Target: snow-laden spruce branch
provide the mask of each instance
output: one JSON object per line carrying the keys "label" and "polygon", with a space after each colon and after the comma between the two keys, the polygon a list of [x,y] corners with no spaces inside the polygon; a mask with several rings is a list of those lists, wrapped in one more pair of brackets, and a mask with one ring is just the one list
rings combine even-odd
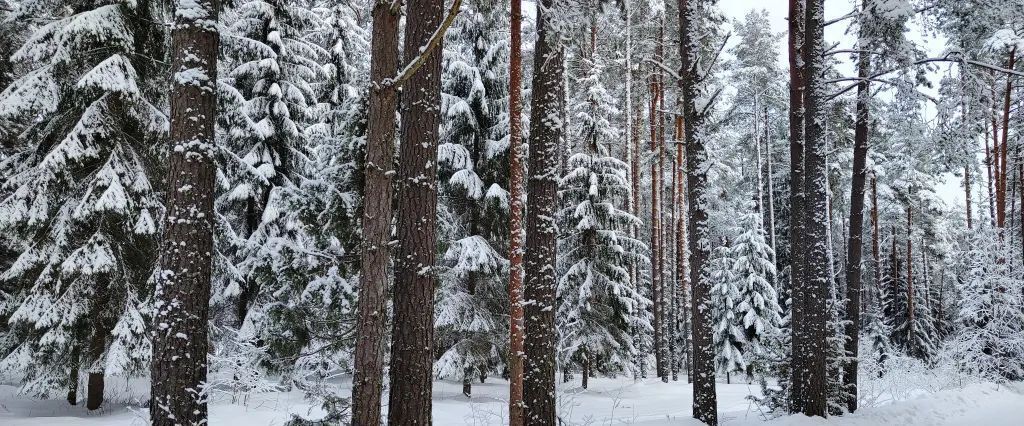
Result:
{"label": "snow-laden spruce branch", "polygon": [[[955,62],[963,64],[971,65],[999,72],[1006,74],[1024,77],[1024,72],[1009,69],[996,65],[970,59],[964,58],[962,52],[954,51],[940,57],[926,58],[915,61],[910,65],[922,65],[939,62]],[[896,67],[883,71],[881,71],[865,78],[852,77],[833,80],[829,82],[850,81],[857,81],[844,87],[839,91],[829,96],[825,100],[826,102],[831,101],[857,87],[861,81],[876,81],[885,83],[889,83],[878,78],[904,69],[905,67]]]}
{"label": "snow-laden spruce branch", "polygon": [[[397,88],[402,85],[415,74],[437,48],[439,45],[448,29],[453,23],[459,13],[462,0],[454,0],[445,19],[430,38],[426,45],[420,47],[420,54],[409,63],[399,74],[392,78],[384,80],[375,88],[378,90]],[[397,0],[394,4],[401,4]]]}

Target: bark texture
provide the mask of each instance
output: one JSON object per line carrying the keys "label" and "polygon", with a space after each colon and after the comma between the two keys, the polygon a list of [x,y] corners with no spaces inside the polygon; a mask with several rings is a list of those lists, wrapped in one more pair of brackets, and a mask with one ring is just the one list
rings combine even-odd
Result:
{"label": "bark texture", "polygon": [[523,357],[524,333],[522,297],[523,293],[523,193],[523,162],[521,110],[522,102],[522,65],[521,34],[522,8],[520,0],[511,0],[510,61],[509,79],[510,175],[510,227],[509,264],[510,276],[509,289],[510,311],[510,350],[509,358],[510,384],[509,413],[510,426],[524,426],[523,405]]}
{"label": "bark texture", "polygon": [[210,298],[215,181],[216,170],[214,130],[217,116],[216,87],[219,36],[217,28],[219,5],[217,0],[197,0],[178,3],[171,35],[171,69],[174,75],[170,96],[170,136],[171,144],[167,182],[165,222],[156,282],[150,413],[153,426],[206,424],[207,404],[202,386],[206,380],[208,345],[208,306]]}
{"label": "bark texture", "polygon": [[824,124],[825,95],[824,90],[826,68],[824,54],[824,0],[808,0],[806,6],[806,17],[803,59],[807,67],[805,76],[806,90],[804,98],[805,121],[804,172],[803,190],[804,202],[802,215],[804,240],[800,247],[806,255],[800,278],[794,289],[799,302],[801,313],[800,333],[794,333],[794,342],[799,340],[800,346],[793,349],[795,353],[805,354],[802,367],[804,376],[800,381],[793,383],[795,393],[802,395],[802,413],[811,416],[826,416],[827,398],[826,340],[828,315],[827,304],[831,284],[828,246],[829,220],[828,190],[826,157],[827,153]]}
{"label": "bark texture", "polygon": [[532,83],[528,194],[526,217],[526,236],[527,244],[524,261],[525,275],[525,338],[524,383],[525,425],[554,425],[556,416],[555,383],[555,347],[556,341],[554,317],[556,278],[555,274],[557,229],[554,221],[558,198],[559,163],[565,106],[564,65],[564,50],[557,31],[555,0],[542,0],[538,8],[537,38],[534,55],[535,70]]}
{"label": "bark texture", "polygon": [[712,328],[712,306],[709,264],[710,250],[710,232],[706,196],[708,182],[706,141],[704,133],[704,114],[696,108],[697,99],[702,95],[701,91],[703,76],[700,71],[700,20],[703,14],[704,0],[679,0],[680,43],[682,108],[685,125],[684,133],[686,146],[687,186],[687,199],[689,211],[689,269],[692,292],[693,388],[693,417],[707,424],[716,425],[718,420]]}
{"label": "bark texture", "polygon": [[[858,76],[860,80],[857,90],[853,167],[852,175],[846,267],[846,318],[845,333],[846,337],[845,350],[848,360],[844,366],[843,378],[844,384],[851,396],[847,401],[847,410],[852,413],[857,410],[857,381],[861,303],[861,286],[864,212],[867,169],[867,156],[869,148],[869,109],[870,87],[869,75],[871,63],[869,54],[861,53],[858,59]],[[860,50],[868,50],[871,46],[863,45]],[[861,40],[867,39],[862,35]]]}
{"label": "bark texture", "polygon": [[[395,260],[395,272],[389,403],[389,425],[431,425],[434,327],[434,293],[436,278],[433,270],[436,256],[437,152],[440,112],[440,79],[443,47],[438,45],[421,66],[404,84],[401,105],[401,141],[397,179],[397,230],[398,248]],[[425,48],[442,21],[444,5],[442,0],[410,0],[407,7],[406,32],[403,52],[406,63],[412,63],[425,53]]]}
{"label": "bark texture", "polygon": [[361,266],[357,324],[357,342],[354,358],[355,366],[352,396],[353,424],[375,426],[381,423],[381,406],[386,325],[387,319],[386,305],[392,217],[392,181],[394,145],[396,125],[397,94],[393,88],[384,86],[384,82],[398,73],[398,39],[399,11],[391,7],[391,2],[380,0],[373,7],[373,28],[371,44],[371,90],[369,94],[369,117],[367,125],[367,156],[365,165],[364,198],[362,225],[363,244],[360,253]]}
{"label": "bark texture", "polygon": [[791,325],[792,339],[790,412],[803,412],[804,396],[804,387],[800,384],[804,383],[806,354],[801,352],[804,338],[803,328],[805,323],[803,316],[802,302],[803,298],[798,295],[798,288],[803,279],[804,257],[806,252],[803,248],[804,160],[804,112],[805,73],[803,55],[806,6],[805,0],[789,0],[788,51],[790,70],[789,146],[790,150],[790,193],[789,197],[790,209],[790,267]]}

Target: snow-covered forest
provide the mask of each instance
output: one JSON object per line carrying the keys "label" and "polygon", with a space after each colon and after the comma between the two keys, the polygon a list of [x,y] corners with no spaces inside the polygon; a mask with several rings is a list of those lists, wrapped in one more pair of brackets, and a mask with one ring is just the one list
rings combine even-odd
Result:
{"label": "snow-covered forest", "polygon": [[82,425],[494,425],[681,424],[1012,425],[1024,398],[1024,0],[0,0],[0,423]]}

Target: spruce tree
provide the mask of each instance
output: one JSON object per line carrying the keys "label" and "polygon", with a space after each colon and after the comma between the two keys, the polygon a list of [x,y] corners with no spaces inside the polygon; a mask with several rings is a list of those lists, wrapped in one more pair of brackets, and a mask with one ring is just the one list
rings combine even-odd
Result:
{"label": "spruce tree", "polygon": [[165,54],[159,2],[92,1],[71,3],[36,0],[21,2],[14,15],[53,17],[36,28],[11,58],[25,72],[0,94],[0,139],[15,141],[0,167],[4,171],[3,200],[0,204],[0,229],[23,242],[12,248],[21,253],[0,277],[12,290],[0,311],[0,317],[11,326],[0,348],[0,370],[24,377],[22,391],[43,396],[67,391],[69,403],[75,404],[80,370],[88,370],[88,409],[97,409],[102,401],[105,375],[132,376],[145,371],[151,348],[146,326],[152,313],[151,276],[155,259],[159,218],[163,211],[157,188],[163,173],[160,143],[167,133],[168,120],[161,103],[163,81],[160,62]]}

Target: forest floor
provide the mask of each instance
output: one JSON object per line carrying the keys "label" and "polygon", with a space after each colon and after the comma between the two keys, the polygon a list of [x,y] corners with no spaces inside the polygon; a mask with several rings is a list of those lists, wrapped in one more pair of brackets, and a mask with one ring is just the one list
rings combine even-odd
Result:
{"label": "forest floor", "polygon": [[[909,396],[904,399],[882,398],[854,414],[826,420],[795,416],[778,418],[766,423],[771,425],[926,426],[938,425],[997,426],[1020,425],[1020,410],[1024,405],[1024,384],[999,385],[989,384],[973,384],[965,387]],[[691,387],[684,380],[666,383],[653,379],[635,382],[629,378],[594,378],[588,390],[580,389],[578,380],[560,385],[559,412],[562,419],[573,425],[699,425],[691,416]],[[82,404],[71,406],[62,400],[39,400],[17,395],[15,386],[0,385],[0,424],[7,426],[51,425],[56,426],[85,426],[90,425],[131,426],[148,424],[147,411],[136,403],[109,403],[94,413],[87,412]],[[459,382],[439,381],[434,383],[434,425],[499,425],[507,422],[507,383],[501,380],[491,380],[485,384],[474,383],[472,399],[463,396]],[[251,395],[247,400],[232,402],[229,394],[219,398],[210,405],[210,426],[254,426],[283,424],[294,413],[316,418],[323,413],[302,398],[300,391]],[[721,425],[766,425],[757,406],[746,399],[746,395],[760,393],[757,384],[718,383],[718,399]],[[108,383],[108,390],[121,400],[136,401],[147,385],[139,382]],[[349,393],[347,382],[341,382],[342,393]]]}

